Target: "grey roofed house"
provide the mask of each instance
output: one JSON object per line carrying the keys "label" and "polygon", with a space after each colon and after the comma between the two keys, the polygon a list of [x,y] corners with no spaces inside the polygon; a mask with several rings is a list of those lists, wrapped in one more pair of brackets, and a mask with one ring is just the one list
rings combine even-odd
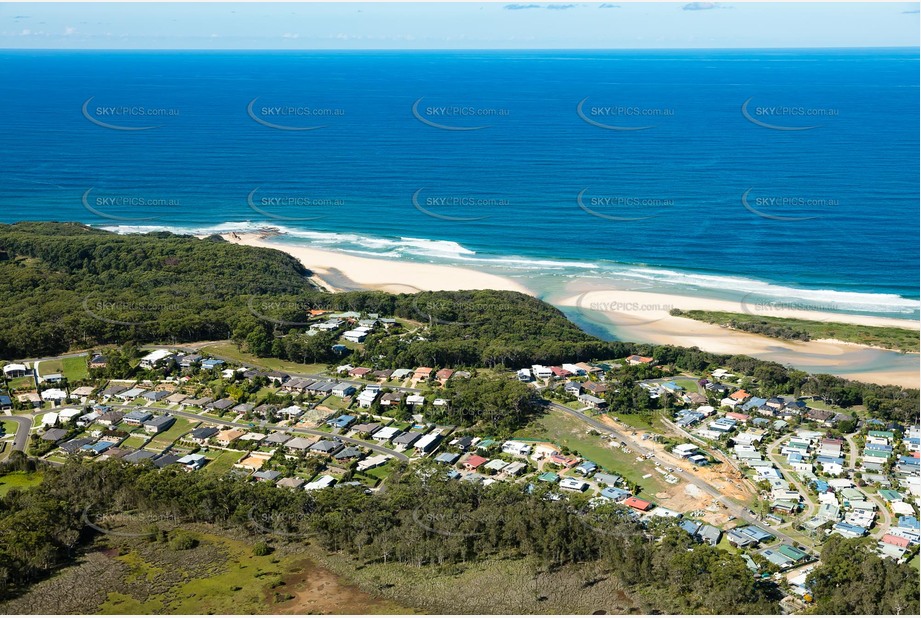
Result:
{"label": "grey roofed house", "polygon": [[362,451],[358,447],[350,446],[345,448],[334,454],[334,458],[338,460],[352,459],[362,456]]}
{"label": "grey roofed house", "polygon": [[722,535],[722,531],[714,526],[708,524],[704,524],[697,530],[697,536],[701,538],[703,542],[705,542],[712,546],[716,546],[719,542]]}
{"label": "grey roofed house", "polygon": [[601,484],[609,486],[614,486],[622,480],[621,476],[616,475],[603,473],[599,472],[593,476],[594,480]]}
{"label": "grey roofed house", "polygon": [[211,402],[213,398],[207,397],[204,397],[196,399],[187,399],[180,403],[183,407],[190,406],[198,407],[202,408]]}
{"label": "grey roofed house", "polygon": [[167,453],[169,454],[164,454],[157,457],[152,460],[154,465],[158,468],[163,468],[167,466],[178,462],[181,456],[173,453]]}
{"label": "grey roofed house", "polygon": [[111,447],[106,450],[104,455],[105,459],[122,459],[133,452],[131,449],[125,448],[115,447]]}
{"label": "grey roofed house", "polygon": [[292,439],[292,437],[282,432],[274,432],[265,438],[263,442],[266,444],[275,445],[283,445],[288,442]]}
{"label": "grey roofed house", "polygon": [[157,454],[153,452],[141,449],[127,455],[123,459],[124,461],[132,463],[139,463],[145,460],[157,458]]}
{"label": "grey roofed house", "polygon": [[212,402],[204,406],[209,409],[226,410],[234,406],[237,403],[233,400],[228,398],[224,398],[217,401]]}
{"label": "grey roofed house", "polygon": [[149,419],[153,416],[151,413],[144,410],[133,410],[124,415],[123,419],[126,423],[133,424],[141,424]]}
{"label": "grey roofed house", "polygon": [[410,446],[414,443],[420,438],[421,438],[422,434],[417,432],[407,432],[392,439],[392,443],[395,445],[399,445]]}
{"label": "grey roofed house", "polygon": [[199,427],[190,431],[189,438],[198,441],[207,440],[216,435],[220,431],[214,427]]}
{"label": "grey roofed house", "polygon": [[273,470],[261,470],[254,473],[252,477],[260,481],[272,481],[272,482],[281,477],[281,472]]}
{"label": "grey roofed house", "polygon": [[125,400],[132,400],[142,395],[145,391],[145,389],[139,388],[130,388],[132,389],[125,390],[117,394],[116,397]]}
{"label": "grey roofed house", "polygon": [[288,477],[280,479],[276,483],[276,487],[283,487],[291,489],[299,489],[304,486],[306,482],[305,480],[297,477]]}
{"label": "grey roofed house", "polygon": [[254,407],[252,404],[244,403],[240,403],[232,408],[233,412],[241,414],[246,414],[253,411]]}
{"label": "grey roofed house", "polygon": [[95,420],[101,424],[116,425],[121,421],[123,417],[122,413],[116,411],[112,411],[101,415]]}
{"label": "grey roofed house", "polygon": [[315,441],[311,439],[302,437],[297,437],[285,443],[285,448],[299,450],[305,450],[309,448],[313,445]]}
{"label": "grey roofed house", "polygon": [[141,396],[149,401],[157,402],[167,398],[171,395],[171,391],[147,391]]}
{"label": "grey roofed house", "polygon": [[258,406],[253,410],[254,414],[264,417],[270,414],[274,414],[278,410],[277,406],[270,404],[263,404]]}
{"label": "grey roofed house", "polygon": [[441,463],[452,465],[460,458],[460,454],[447,452],[444,452],[435,457],[435,461]]}
{"label": "grey roofed house", "polygon": [[400,379],[405,378],[413,374],[413,370],[409,369],[402,368],[394,370],[390,377],[393,379]]}
{"label": "grey roofed house", "polygon": [[728,531],[726,534],[728,541],[733,545],[739,547],[747,547],[751,545],[754,545],[758,542],[753,538],[734,529]]}
{"label": "grey roofed house", "polygon": [[310,448],[311,451],[330,455],[336,453],[342,448],[342,444],[338,442],[329,440],[321,440],[314,443]]}
{"label": "grey roofed house", "polygon": [[327,393],[332,392],[338,383],[325,381],[321,381],[312,384],[307,390],[313,393]]}
{"label": "grey roofed house", "polygon": [[59,449],[67,453],[73,453],[77,452],[85,445],[93,442],[93,438],[76,438],[61,444]]}
{"label": "grey roofed house", "polygon": [[359,433],[372,433],[381,427],[381,424],[372,422],[373,423],[367,423],[357,424],[352,426],[352,430],[353,430]]}
{"label": "grey roofed house", "polygon": [[175,417],[168,415],[164,415],[151,418],[143,423],[145,431],[154,433],[158,433],[172,426],[175,422]]}
{"label": "grey roofed house", "polygon": [[112,385],[101,391],[100,395],[104,398],[109,398],[128,390],[128,387],[121,385]]}

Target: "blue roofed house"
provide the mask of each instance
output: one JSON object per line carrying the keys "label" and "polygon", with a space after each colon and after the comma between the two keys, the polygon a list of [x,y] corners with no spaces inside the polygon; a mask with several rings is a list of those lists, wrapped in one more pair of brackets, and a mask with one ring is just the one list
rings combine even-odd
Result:
{"label": "blue roofed house", "polygon": [[600,495],[605,498],[618,502],[626,499],[632,495],[629,492],[615,487],[607,487],[601,490]]}
{"label": "blue roofed house", "polygon": [[345,429],[349,427],[356,419],[356,417],[352,415],[342,415],[328,422],[328,424],[332,427],[340,429]]}
{"label": "blue roofed house", "polygon": [[593,462],[585,460],[574,469],[574,472],[584,476],[588,476],[595,472],[598,466]]}

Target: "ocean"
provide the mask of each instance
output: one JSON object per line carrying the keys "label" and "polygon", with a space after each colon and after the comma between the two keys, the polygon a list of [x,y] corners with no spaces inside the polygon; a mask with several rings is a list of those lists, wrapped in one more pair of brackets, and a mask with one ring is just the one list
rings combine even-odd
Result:
{"label": "ocean", "polygon": [[799,308],[909,318],[919,318],[919,58],[917,50],[826,50],[455,52],[201,52],[1,51],[0,220],[74,220],[123,232],[159,229],[200,233],[273,227],[285,233],[281,241],[364,255],[460,265],[511,276],[547,299],[574,281],[731,299],[750,296]]}

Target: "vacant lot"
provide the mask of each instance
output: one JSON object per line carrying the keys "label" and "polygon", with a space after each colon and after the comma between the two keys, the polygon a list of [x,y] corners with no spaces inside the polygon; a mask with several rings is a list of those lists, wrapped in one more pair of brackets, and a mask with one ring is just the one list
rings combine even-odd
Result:
{"label": "vacant lot", "polygon": [[58,373],[62,374],[71,382],[82,380],[88,377],[87,356],[78,356],[42,361],[39,365],[39,373],[43,376],[50,374]]}
{"label": "vacant lot", "polygon": [[149,450],[165,449],[183,435],[199,425],[197,421],[192,421],[177,417],[175,423],[167,430],[156,435],[151,441],[148,446]]}
{"label": "vacant lot", "polygon": [[[669,487],[655,471],[653,465],[646,461],[640,462],[636,461],[638,454],[634,452],[626,453],[621,448],[609,446],[608,439],[598,435],[591,435],[587,426],[577,419],[556,410],[551,409],[547,414],[515,433],[516,437],[535,439],[546,441],[568,449],[594,462],[608,471],[618,474],[631,482],[639,485],[642,489],[639,495],[644,498],[656,502],[655,494],[664,491]],[[642,478],[649,474],[653,475],[648,478]]]}
{"label": "vacant lot", "polygon": [[295,373],[316,374],[326,370],[327,366],[323,364],[304,364],[273,358],[259,357],[240,351],[238,347],[231,343],[220,343],[201,347],[201,353],[229,360],[245,366]]}

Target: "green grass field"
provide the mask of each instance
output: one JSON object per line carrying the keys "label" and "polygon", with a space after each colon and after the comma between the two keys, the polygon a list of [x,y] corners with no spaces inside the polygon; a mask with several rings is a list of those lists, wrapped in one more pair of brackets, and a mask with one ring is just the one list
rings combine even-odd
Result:
{"label": "green grass field", "polygon": [[71,382],[82,380],[88,377],[87,356],[78,356],[42,361],[39,366],[39,371],[42,376],[55,373],[61,373]]}
{"label": "green grass field", "polygon": [[126,448],[141,449],[146,442],[146,436],[139,434],[133,434],[124,440],[121,445],[122,447]]}
{"label": "green grass field", "polygon": [[237,451],[221,451],[211,450],[207,453],[203,453],[210,462],[201,470],[206,473],[219,476],[224,474],[233,469],[233,464],[240,460],[244,453]]}
{"label": "green grass field", "polygon": [[43,473],[39,472],[32,473],[20,472],[14,472],[0,476],[0,496],[4,496],[13,489],[27,489],[36,486],[41,483]]}
{"label": "green grass field", "polygon": [[198,421],[192,421],[181,418],[176,418],[176,422],[166,431],[156,435],[151,441],[148,446],[149,450],[165,449],[178,439],[181,436],[199,425]]}
{"label": "green grass field", "polygon": [[250,367],[295,373],[301,373],[314,374],[324,372],[327,366],[323,364],[303,364],[272,358],[257,357],[241,351],[236,345],[229,343],[207,345],[200,350],[203,355],[210,355],[229,360]]}
{"label": "green grass field", "polygon": [[[666,490],[668,486],[655,471],[653,465],[646,461],[636,462],[637,452],[625,453],[619,448],[608,447],[606,440],[600,436],[588,435],[588,428],[580,421],[556,410],[550,410],[547,414],[514,434],[518,437],[544,440],[565,447],[611,472],[621,475],[626,479],[641,486],[640,498],[656,501],[654,494]],[[653,474],[648,479],[641,478],[647,474]]]}
{"label": "green grass field", "polygon": [[12,391],[23,390],[31,390],[34,386],[34,379],[30,376],[23,376],[25,377],[16,378],[9,381],[9,386]]}

